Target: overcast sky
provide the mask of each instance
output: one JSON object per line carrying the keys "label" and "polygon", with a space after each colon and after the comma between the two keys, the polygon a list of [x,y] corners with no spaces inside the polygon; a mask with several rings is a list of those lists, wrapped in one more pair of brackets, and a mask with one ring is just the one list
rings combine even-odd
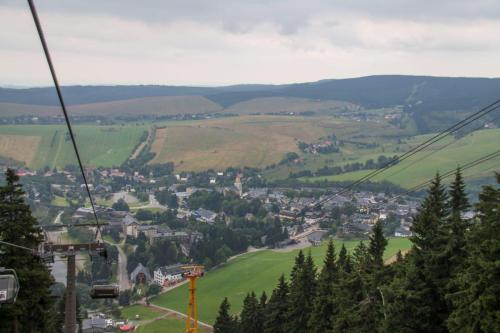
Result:
{"label": "overcast sky", "polygon": [[[35,1],[61,84],[141,84],[220,85],[240,83],[289,83],[380,74],[412,74],[423,75],[500,77],[500,0],[411,0],[306,0],[213,0],[44,0]],[[0,0],[0,85],[42,86],[51,84],[50,77],[26,2],[22,0]]]}

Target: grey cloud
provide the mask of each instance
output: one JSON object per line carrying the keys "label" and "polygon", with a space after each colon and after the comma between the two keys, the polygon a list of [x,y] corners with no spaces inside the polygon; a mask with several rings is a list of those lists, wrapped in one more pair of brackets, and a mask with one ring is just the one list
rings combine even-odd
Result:
{"label": "grey cloud", "polygon": [[[55,12],[78,14],[106,15],[118,17],[128,20],[136,20],[148,23],[165,23],[181,20],[185,20],[211,24],[219,24],[227,31],[235,33],[244,33],[250,31],[254,26],[262,24],[270,24],[278,27],[278,31],[284,34],[293,34],[299,31],[317,16],[327,14],[340,17],[347,15],[386,19],[400,19],[420,21],[464,20],[481,19],[496,19],[500,17],[500,1],[490,0],[442,0],[438,1],[420,0],[349,0],[345,1],[325,0],[310,0],[306,1],[292,0],[243,0],[239,1],[229,0],[217,0],[213,1],[201,0],[149,0],[145,1],[127,0],[88,0],[84,1],[50,0],[36,2],[40,9]],[[13,0],[3,0],[1,6],[22,6],[25,1]]]}
{"label": "grey cloud", "polygon": [[[402,0],[312,0],[304,1],[282,0],[269,1],[257,0],[203,0],[166,1],[98,0],[35,0],[61,77],[71,83],[156,83],[179,84],[225,84],[247,82],[275,82],[312,81],[317,79],[391,73],[446,75],[498,76],[500,72],[498,61],[500,46],[496,35],[499,28],[500,1],[477,0],[406,1]],[[27,5],[23,0],[0,0],[0,13],[3,35],[0,31],[0,83],[47,82],[48,75]]]}

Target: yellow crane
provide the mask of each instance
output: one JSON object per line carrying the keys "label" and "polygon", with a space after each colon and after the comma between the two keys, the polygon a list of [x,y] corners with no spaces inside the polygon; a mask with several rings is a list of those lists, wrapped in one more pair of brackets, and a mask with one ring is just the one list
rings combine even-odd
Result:
{"label": "yellow crane", "polygon": [[182,268],[185,272],[183,274],[184,277],[189,279],[189,302],[187,316],[186,325],[186,329],[185,333],[197,333],[199,332],[197,316],[197,310],[195,294],[196,292],[196,279],[204,276],[204,266],[198,265],[191,265],[187,266],[183,266]]}

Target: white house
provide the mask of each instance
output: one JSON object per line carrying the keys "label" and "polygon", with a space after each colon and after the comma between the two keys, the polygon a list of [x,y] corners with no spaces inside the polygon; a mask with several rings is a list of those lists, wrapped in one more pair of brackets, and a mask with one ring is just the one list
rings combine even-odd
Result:
{"label": "white house", "polygon": [[178,283],[184,279],[183,275],[182,264],[178,264],[174,265],[161,267],[154,271],[153,282],[161,286],[169,286]]}
{"label": "white house", "polygon": [[401,227],[400,227],[396,229],[394,235],[396,237],[411,237],[412,235],[411,231]]}
{"label": "white house", "polygon": [[123,218],[122,223],[123,229],[123,233],[128,236],[133,236],[131,237],[137,238],[138,236],[138,230],[139,222],[132,215],[128,214]]}
{"label": "white house", "polygon": [[217,213],[211,211],[203,208],[199,208],[193,212],[193,214],[199,222],[200,221],[208,223],[214,223],[217,216]]}

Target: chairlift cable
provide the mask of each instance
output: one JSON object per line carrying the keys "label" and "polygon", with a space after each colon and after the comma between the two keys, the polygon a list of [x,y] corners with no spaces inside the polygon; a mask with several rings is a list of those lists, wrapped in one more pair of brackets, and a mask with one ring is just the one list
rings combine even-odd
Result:
{"label": "chairlift cable", "polygon": [[[480,125],[467,133],[467,134],[462,137],[458,139],[453,140],[446,144],[414,161],[406,166],[392,173],[385,177],[385,179],[390,178],[393,176],[398,174],[412,166],[433,155],[455,143],[459,142],[462,139],[483,128],[484,128],[484,125]],[[493,118],[492,122],[496,121],[496,120],[500,119],[500,116]]]}
{"label": "chairlift cable", "polygon": [[315,203],[313,206],[317,206],[325,203],[333,199],[335,196],[344,194],[354,187],[380,174],[404,160],[423,150],[433,144],[443,139],[447,136],[466,126],[474,121],[499,108],[500,108],[500,100],[497,100],[492,103],[453,125],[442,131],[401,155],[394,158],[387,162],[381,167],[358,179],[350,184],[343,187],[336,193],[326,198]]}
{"label": "chairlift cable", "polygon": [[30,8],[31,12],[42,46],[51,74],[53,81],[62,110],[71,140],[74,149],[84,182],[87,194],[89,198],[92,208],[97,227],[95,238],[97,239],[97,237],[100,232],[100,226],[94,203],[89,187],[86,175],[84,170],[83,165],[72,128],[63,97],[56,74],[55,70],[45,38],[37,12],[36,8],[32,0],[27,0]]}
{"label": "chairlift cable", "polygon": [[[500,149],[498,151],[488,154],[466,164],[462,166],[460,166],[460,170],[463,171],[491,160],[495,158],[500,156]],[[394,197],[388,200],[392,201],[403,196],[408,194],[419,190],[423,188],[434,180],[433,178],[414,186],[407,191]],[[446,172],[440,176],[441,179],[445,179],[455,174],[456,170],[457,169],[453,169]]]}
{"label": "chairlift cable", "polygon": [[0,240],[0,244],[2,244],[18,248],[29,251],[33,253],[37,253],[36,252],[34,249],[26,247],[12,243],[3,241]]}
{"label": "chairlift cable", "polygon": [[[349,185],[339,194],[342,194],[354,186],[372,178],[410,157],[423,150],[433,144],[443,139],[450,134],[462,128],[483,116],[499,108],[500,106],[500,100],[497,101],[480,110],[445,130],[437,134],[403,154],[387,162],[381,167],[360,178],[360,179]],[[488,109],[492,107],[489,111]]]}

